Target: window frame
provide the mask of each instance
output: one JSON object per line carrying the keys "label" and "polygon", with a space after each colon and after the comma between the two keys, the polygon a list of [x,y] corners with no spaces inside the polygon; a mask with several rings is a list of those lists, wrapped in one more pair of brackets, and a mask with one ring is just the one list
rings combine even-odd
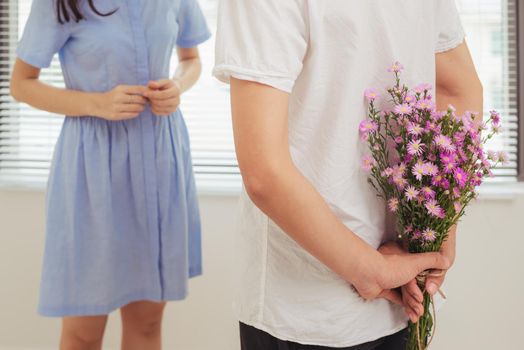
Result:
{"label": "window frame", "polygon": [[524,182],[524,76],[524,5],[517,0],[509,0],[514,1],[517,9],[516,27],[517,33],[517,55],[518,59],[517,66],[517,79],[518,109],[517,113],[518,117],[518,133],[517,138],[518,142],[517,169],[517,181]]}

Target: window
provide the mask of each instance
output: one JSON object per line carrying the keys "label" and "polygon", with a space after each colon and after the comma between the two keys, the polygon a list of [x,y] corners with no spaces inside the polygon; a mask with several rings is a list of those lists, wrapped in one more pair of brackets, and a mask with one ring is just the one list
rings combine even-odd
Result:
{"label": "window", "polygon": [[[34,184],[40,185],[46,182],[54,145],[59,135],[63,117],[36,110],[26,105],[17,103],[9,96],[9,76],[15,56],[15,48],[24,27],[31,5],[31,0],[8,0],[0,3],[0,131],[0,182],[17,185]],[[210,75],[214,61],[214,40],[212,39],[200,46],[203,65],[203,74],[197,85],[183,96],[182,108],[191,137],[194,168],[198,185],[208,190],[238,188],[241,182],[235,156],[231,129],[228,86],[219,82]],[[64,86],[57,56],[53,61],[51,67],[43,70],[41,75],[43,80],[56,86]],[[216,13],[218,0],[198,0],[213,31],[216,27]],[[176,53],[173,57],[172,67],[176,66]]]}
{"label": "window", "polygon": [[[518,70],[517,19],[518,15],[517,0],[456,0],[459,8],[468,37],[468,42],[485,88],[485,114],[492,107],[503,113],[504,132],[491,143],[490,148],[507,150],[511,157],[511,164],[498,170],[495,181],[514,181],[524,175],[522,157],[524,151],[519,155],[518,149],[524,147],[524,142],[518,143],[524,132],[519,132],[524,126],[518,119],[519,81]],[[5,0],[0,3],[0,182],[11,184],[44,184],[47,178],[49,165],[55,141],[58,136],[63,118],[33,109],[23,104],[19,104],[10,99],[8,86],[10,69],[15,57],[14,49],[24,26],[30,8],[31,0]],[[200,47],[204,67],[201,79],[195,87],[183,96],[182,108],[191,136],[194,167],[199,187],[214,190],[238,188],[240,184],[240,175],[235,158],[229,108],[228,86],[218,82],[210,75],[214,59],[214,41],[210,40]],[[55,59],[50,68],[42,71],[42,79],[58,86],[63,85],[58,61]],[[218,0],[199,0],[212,30],[216,29],[216,9]],[[173,67],[177,61],[174,54]]]}
{"label": "window", "polygon": [[517,0],[456,0],[467,36],[468,44],[484,87],[484,111],[486,118],[490,109],[495,109],[503,115],[503,132],[493,139],[488,148],[507,151],[510,155],[510,164],[495,171],[496,177],[493,181],[516,181],[518,174],[518,148],[519,144],[518,119],[518,86],[519,80],[518,71],[517,32]]}

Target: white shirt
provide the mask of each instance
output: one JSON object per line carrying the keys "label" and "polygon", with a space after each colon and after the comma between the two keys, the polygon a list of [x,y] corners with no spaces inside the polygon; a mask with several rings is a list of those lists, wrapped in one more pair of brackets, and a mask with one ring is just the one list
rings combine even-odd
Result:
{"label": "white shirt", "polygon": [[[383,88],[394,84],[394,76],[386,71],[394,61],[400,61],[406,68],[402,78],[407,84],[435,83],[435,53],[451,49],[462,43],[464,36],[454,0],[222,0],[219,9],[215,77],[227,83],[231,77],[263,83],[290,93],[289,120],[290,151],[295,164],[320,193],[343,223],[372,246],[377,248],[385,238],[385,208],[367,182],[367,176],[360,168],[360,160],[365,148],[358,137],[358,123],[367,116],[363,93],[367,87]],[[371,341],[396,332],[406,327],[407,318],[401,309],[381,299],[366,302],[356,294],[350,285],[303,249],[257,208],[243,191],[242,197],[237,251],[240,256],[241,288],[238,304],[238,316],[240,321],[269,333],[277,338],[301,343],[333,347],[347,347]]]}

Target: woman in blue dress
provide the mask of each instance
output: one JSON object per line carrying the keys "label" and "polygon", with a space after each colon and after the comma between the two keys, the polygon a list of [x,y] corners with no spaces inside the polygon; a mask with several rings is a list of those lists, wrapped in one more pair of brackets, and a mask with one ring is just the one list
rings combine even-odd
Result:
{"label": "woman in blue dress", "polygon": [[[100,349],[108,313],[120,307],[123,323],[123,349],[160,349],[160,327],[165,301],[185,299],[188,278],[201,274],[201,247],[200,222],[186,126],[178,106],[181,95],[197,81],[201,68],[197,46],[209,38],[210,34],[197,0],[33,0],[32,8],[19,46],[11,83],[12,96],[41,110],[67,115],[56,147],[48,184],[46,241],[40,297],[39,312],[46,316],[63,317],[61,349]],[[55,53],[59,55],[65,82],[65,89],[53,87],[39,81],[40,68],[48,67]],[[175,46],[180,60],[174,76],[170,78],[170,60]]]}

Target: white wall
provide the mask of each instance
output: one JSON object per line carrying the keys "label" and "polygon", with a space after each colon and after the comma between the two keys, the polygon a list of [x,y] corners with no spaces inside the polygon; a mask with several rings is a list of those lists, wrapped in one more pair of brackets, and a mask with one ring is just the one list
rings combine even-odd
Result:
{"label": "white wall", "polygon": [[[462,349],[488,350],[497,349],[514,350],[523,348],[521,340],[524,309],[524,252],[524,196],[517,194],[514,198],[481,200],[470,208],[469,214],[460,228],[457,261],[449,275],[446,290],[448,301],[438,316],[438,330],[433,349],[449,350]],[[0,195],[0,349],[56,349],[59,332],[59,321],[39,317],[35,314],[43,240],[43,192],[26,192],[2,191]],[[185,302],[171,303],[167,310],[164,328],[165,349],[202,350],[238,350],[237,325],[231,310],[234,281],[232,269],[234,251],[232,251],[237,199],[233,196],[202,196],[201,200],[204,234],[205,275],[191,282],[190,296]],[[118,315],[112,316],[107,334],[106,349],[118,349],[119,328]]]}

